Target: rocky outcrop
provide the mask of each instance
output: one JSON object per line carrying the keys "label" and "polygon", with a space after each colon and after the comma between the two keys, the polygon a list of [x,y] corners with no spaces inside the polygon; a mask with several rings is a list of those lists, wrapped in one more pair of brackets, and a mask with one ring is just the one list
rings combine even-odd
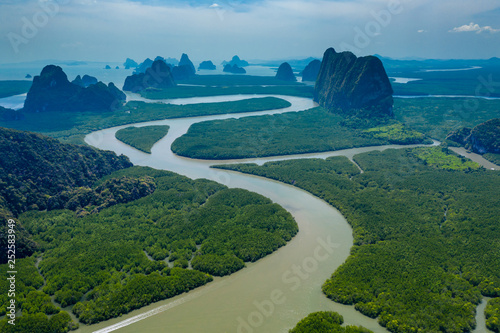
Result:
{"label": "rocky outcrop", "polygon": [[332,47],[325,52],[316,83],[314,95],[314,100],[327,109],[333,112],[351,115],[358,114],[362,114],[365,116],[392,116],[393,97],[392,96],[393,92],[392,87],[382,63],[379,59],[373,56],[360,57],[358,58],[350,52],[337,53]]}
{"label": "rocky outcrop", "polygon": [[111,110],[125,100],[123,93],[119,94],[119,90],[111,83],[107,86],[101,82],[89,86],[85,88],[70,82],[60,66],[49,65],[44,68],[39,76],[35,76],[33,83],[27,95],[23,110],[25,112],[81,111],[100,111]]}
{"label": "rocky outcrop", "polygon": [[196,74],[196,70],[193,63],[191,61],[188,56],[188,55],[183,53],[179,62],[178,67],[186,66],[188,70],[189,75],[191,76]]}
{"label": "rocky outcrop", "polygon": [[97,84],[98,83],[98,79],[94,77],[88,75],[84,75],[83,78],[79,75],[78,75],[71,83],[75,84],[81,87],[85,88],[93,84]]}
{"label": "rocky outcrop", "polygon": [[275,77],[280,80],[293,82],[297,81],[292,69],[290,65],[286,62],[283,62],[279,67],[277,73]]}
{"label": "rocky outcrop", "polygon": [[245,74],[246,72],[247,71],[243,68],[241,68],[236,65],[225,64],[223,71],[227,73],[240,74]]}
{"label": "rocky outcrop", "polygon": [[478,125],[472,129],[466,128],[462,128],[454,131],[448,134],[445,141],[452,141],[451,144],[455,143],[466,148],[467,149],[479,154],[484,154],[489,153],[500,154],[500,118],[494,118]]}
{"label": "rocky outcrop", "polygon": [[147,58],[139,65],[138,66],[134,71],[135,74],[143,73],[147,72],[145,71],[152,66],[153,62],[154,61],[149,58]]}
{"label": "rocky outcrop", "polygon": [[198,70],[215,70],[216,68],[212,61],[204,61],[202,62],[201,62],[198,68]]}
{"label": "rocky outcrop", "polygon": [[480,154],[491,153],[500,154],[500,118],[495,118],[478,125],[472,129],[470,136],[467,143],[466,147],[476,153]]}
{"label": "rocky outcrop", "polygon": [[126,78],[123,88],[124,91],[139,92],[148,88],[152,88],[163,89],[171,87],[176,85],[174,79],[174,78],[169,66],[162,60],[158,60],[153,62],[151,67],[146,70],[145,73],[134,74]]}
{"label": "rocky outcrop", "polygon": [[232,66],[236,65],[238,67],[244,67],[249,66],[249,63],[246,61],[239,58],[240,57],[236,55],[232,57],[231,61],[223,61],[221,64],[224,66],[228,65]]}
{"label": "rocky outcrop", "polygon": [[304,68],[304,69],[302,73],[302,81],[308,81],[315,82],[318,76],[320,69],[321,65],[321,61],[316,59],[312,61]]}
{"label": "rocky outcrop", "polygon": [[127,58],[123,65],[126,68],[124,69],[137,68],[139,66],[137,62],[132,59],[128,58]]}

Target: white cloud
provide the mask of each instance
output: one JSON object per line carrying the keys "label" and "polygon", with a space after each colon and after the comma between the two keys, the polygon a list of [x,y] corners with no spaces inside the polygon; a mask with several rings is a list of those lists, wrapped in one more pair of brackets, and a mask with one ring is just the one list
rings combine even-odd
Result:
{"label": "white cloud", "polygon": [[428,31],[421,29],[416,31],[419,33],[423,33]]}
{"label": "white cloud", "polygon": [[495,33],[500,32],[500,29],[495,29],[490,26],[484,26],[482,27],[478,24],[471,22],[471,23],[467,25],[463,25],[459,27],[456,27],[448,31],[451,32],[455,33],[466,32],[474,32],[479,33],[486,32]]}

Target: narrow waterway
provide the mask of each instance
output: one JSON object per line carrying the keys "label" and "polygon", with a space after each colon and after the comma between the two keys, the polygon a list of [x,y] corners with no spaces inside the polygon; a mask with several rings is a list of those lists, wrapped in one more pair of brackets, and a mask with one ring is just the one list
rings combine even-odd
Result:
{"label": "narrow waterway", "polygon": [[[341,305],[328,300],[321,292],[322,283],[347,259],[353,241],[351,227],[338,211],[318,198],[300,189],[272,180],[210,168],[222,161],[206,161],[189,159],[177,156],[169,149],[174,140],[187,132],[190,125],[201,121],[245,117],[249,114],[234,114],[203,117],[175,119],[141,123],[134,126],[142,126],[164,124],[170,126],[169,133],[152,148],[152,154],[143,153],[115,139],[116,131],[129,125],[111,128],[89,134],[85,139],[87,143],[101,149],[109,150],[128,156],[134,164],[173,171],[191,178],[207,178],[234,188],[243,188],[262,194],[287,209],[295,218],[299,226],[299,233],[289,244],[268,256],[227,277],[215,279],[212,283],[188,293],[139,309],[121,317],[90,326],[82,325],[78,332],[154,332],[185,333],[199,332],[212,333],[230,332],[243,333],[285,333],[310,312],[322,310],[333,310],[343,315],[346,323],[360,325],[377,332],[388,332],[375,321],[361,314],[352,307]],[[351,158],[356,154],[376,149],[408,147],[409,146],[391,146],[358,148],[334,152],[254,159],[223,161],[223,163],[252,162],[261,164],[270,160],[321,157],[343,155]],[[311,99],[285,96],[276,96],[287,100],[293,105],[286,109],[253,113],[250,115],[269,114],[304,110],[315,106]],[[230,99],[225,96],[163,101],[181,104],[224,101]],[[250,98],[246,96],[231,96],[230,100]],[[143,99],[130,94],[129,99]]]}

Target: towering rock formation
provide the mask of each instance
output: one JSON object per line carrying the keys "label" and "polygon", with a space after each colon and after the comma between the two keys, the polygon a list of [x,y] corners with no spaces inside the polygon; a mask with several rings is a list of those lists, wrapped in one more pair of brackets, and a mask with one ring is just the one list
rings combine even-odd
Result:
{"label": "towering rock formation", "polygon": [[139,64],[135,61],[133,59],[127,58],[123,65],[124,65],[125,69],[135,68],[139,66]]}
{"label": "towering rock formation", "polygon": [[479,154],[490,153],[500,154],[500,118],[495,118],[478,125],[472,129],[469,140],[470,144],[466,147]]}
{"label": "towering rock formation", "polygon": [[60,66],[49,65],[44,68],[39,76],[35,76],[33,83],[27,95],[23,111],[28,112],[70,111],[99,111],[110,110],[114,108],[120,103],[125,100],[125,96],[111,82],[107,87],[102,81],[85,88],[70,82]]}
{"label": "towering rock formation", "polygon": [[196,70],[194,65],[189,58],[188,55],[183,53],[179,62],[178,67],[186,66],[189,70],[188,72],[190,75],[194,75],[196,74]]}
{"label": "towering rock formation", "polygon": [[290,65],[286,62],[283,62],[279,67],[277,73],[275,77],[280,80],[294,82],[296,81],[296,78]]}
{"label": "towering rock formation", "polygon": [[362,57],[358,58],[350,52],[337,53],[332,47],[325,52],[316,83],[314,95],[314,100],[324,107],[334,112],[348,114],[357,114],[361,111],[366,115],[375,116],[386,115],[393,116],[392,110],[393,100],[392,96],[393,90],[382,63],[379,59],[373,56]]}
{"label": "towering rock formation", "polygon": [[124,84],[123,89],[125,91],[139,92],[148,88],[155,88],[162,89],[171,87],[176,85],[171,71],[169,66],[162,60],[157,60],[152,63],[152,66],[145,71],[145,73],[134,74],[127,77]]}
{"label": "towering rock formation", "polygon": [[312,61],[304,68],[304,69],[302,73],[302,81],[310,81],[315,82],[318,76],[320,69],[321,65],[321,61],[316,59]]}

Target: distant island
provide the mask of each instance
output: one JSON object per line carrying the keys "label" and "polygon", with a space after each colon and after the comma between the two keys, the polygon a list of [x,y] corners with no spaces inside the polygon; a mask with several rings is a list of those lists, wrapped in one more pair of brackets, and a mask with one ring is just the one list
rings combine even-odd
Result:
{"label": "distant island", "polygon": [[302,76],[302,81],[308,81],[315,82],[319,73],[321,65],[321,61],[316,59],[312,61],[311,61],[304,69],[301,74]]}
{"label": "distant island", "polygon": [[228,64],[227,63],[224,67],[223,71],[227,73],[240,74],[246,74],[246,70],[243,68],[238,67],[236,64],[232,65]]}
{"label": "distant island", "polygon": [[126,68],[124,69],[136,68],[140,65],[135,61],[133,59],[127,58],[123,65]]}
{"label": "distant island", "polygon": [[249,63],[246,61],[239,58],[240,57],[236,55],[229,61],[224,61],[220,64],[223,66],[229,65],[233,66],[235,65],[239,67],[244,67],[249,66]]}
{"label": "distant island", "polygon": [[107,85],[101,82],[98,82],[85,87],[69,82],[66,75],[60,66],[48,65],[42,71],[40,75],[34,77],[32,86],[27,94],[26,100],[24,105],[23,112],[76,111],[99,111],[110,110],[125,101],[126,97],[124,93],[117,88],[112,82]]}
{"label": "distant island", "polygon": [[212,61],[204,61],[202,62],[201,62],[198,68],[198,70],[215,70],[216,68]]}
{"label": "distant island", "polygon": [[280,80],[293,82],[297,81],[297,80],[290,65],[286,62],[282,63],[284,64],[281,64],[277,71],[277,73],[275,77]]}
{"label": "distant island", "polygon": [[172,87],[176,85],[174,78],[169,66],[162,60],[155,60],[152,64],[144,73],[133,74],[127,77],[124,84],[123,89],[124,91],[139,92],[146,89],[151,88],[165,88]]}

